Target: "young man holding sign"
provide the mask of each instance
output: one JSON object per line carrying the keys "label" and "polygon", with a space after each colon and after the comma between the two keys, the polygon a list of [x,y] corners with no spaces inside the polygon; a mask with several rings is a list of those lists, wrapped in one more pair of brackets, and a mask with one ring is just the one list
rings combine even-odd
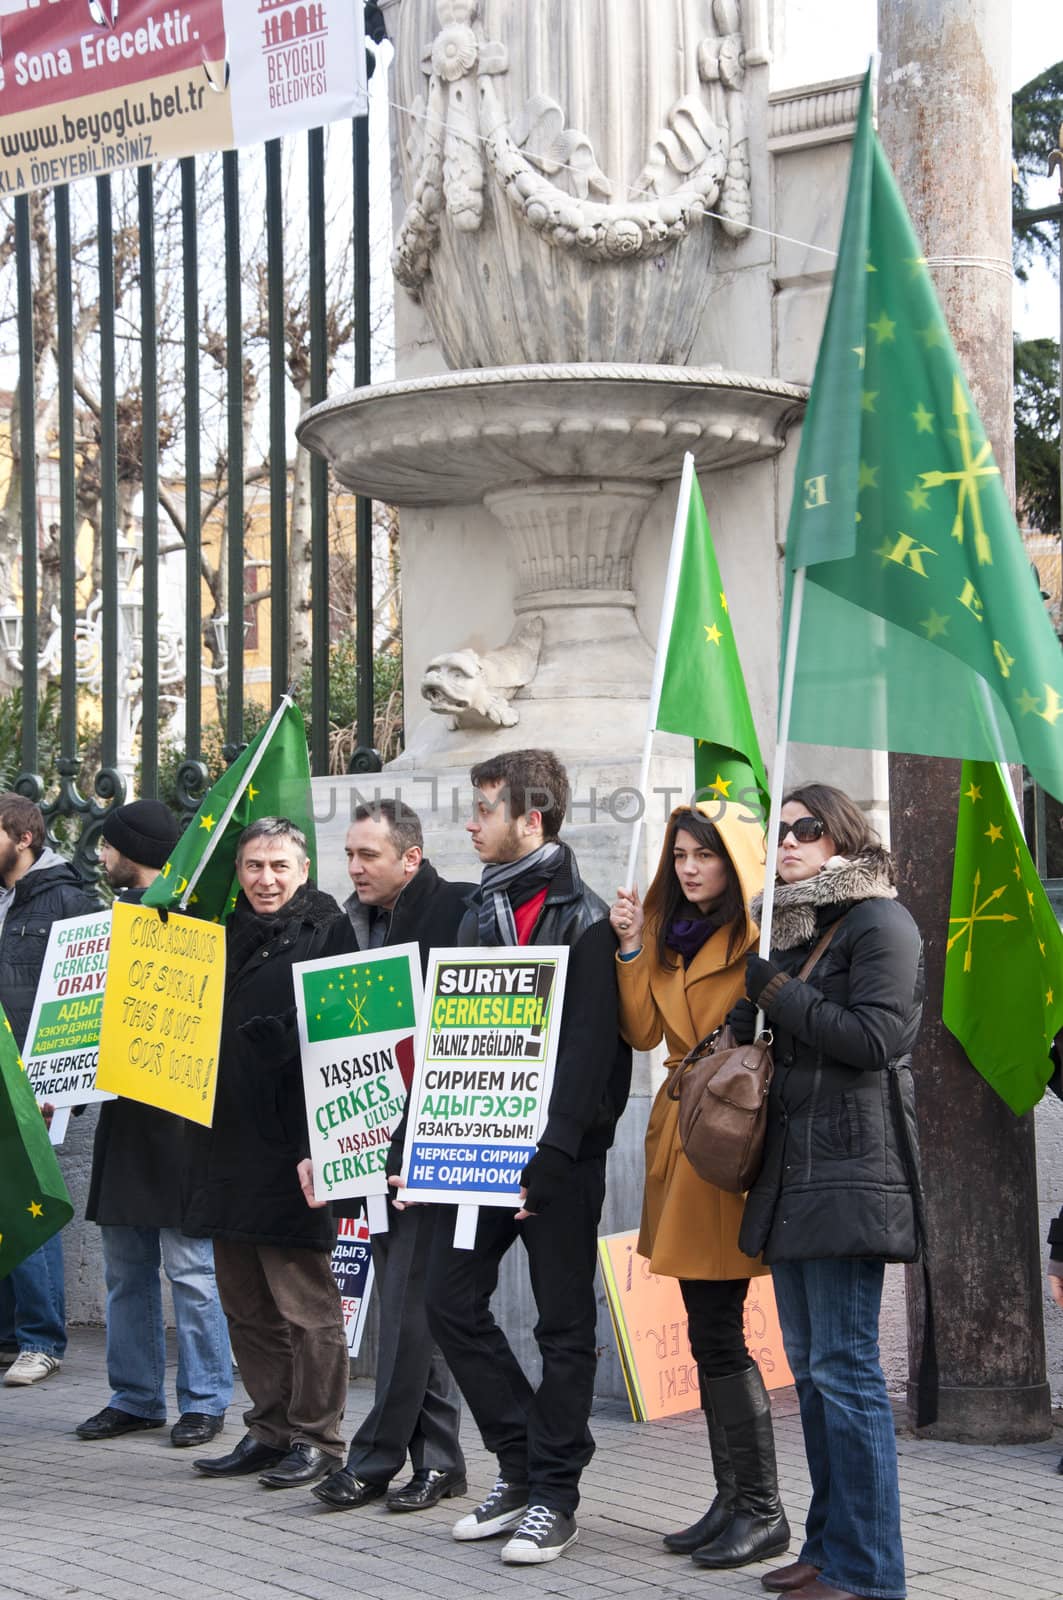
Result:
{"label": "young man holding sign", "polygon": [[[473,1249],[453,1248],[451,1219],[441,1212],[430,1266],[428,1298],[429,1322],[488,1446],[498,1455],[499,1477],[487,1499],[452,1529],[457,1540],[475,1540],[510,1532],[501,1559],[517,1565],[555,1560],[575,1541],[580,1475],[595,1450],[588,1424],[596,1367],[596,1294],[597,1229],[604,1195],[605,1158],[630,1087],[631,1053],[619,1036],[615,962],[616,945],[605,903],[582,883],[573,852],[557,838],[568,808],[569,786],[565,768],[550,751],[524,750],[498,756],[473,767],[474,815],[467,829],[485,870],[460,929],[458,943],[478,947],[568,945],[570,953],[555,1072],[546,1125],[535,1153],[521,1173],[522,1208],[480,1207]],[[538,1316],[535,1332],[542,1358],[542,1382],[533,1390],[489,1308],[502,1258],[518,1237],[526,1249]]]}
{"label": "young man holding sign", "polygon": [[[74,1429],[81,1439],[97,1441],[164,1426],[166,1415],[166,1347],[159,1265],[171,1283],[178,1348],[177,1393],[180,1415],[169,1436],[176,1447],[204,1446],[222,1430],[233,1387],[232,1363],[225,1317],[219,1304],[211,1240],[190,1238],[181,1232],[182,1206],[181,1175],[185,1120],[168,1112],[119,1095],[100,1106],[85,1219],[100,1224],[107,1291],[106,1350],[111,1402]],[[121,903],[138,905],[177,843],[180,832],[172,812],[158,800],[142,799],[111,809],[103,821],[100,856],[104,872]]]}
{"label": "young man holding sign", "polygon": [[[353,1509],[384,1498],[389,1511],[410,1512],[429,1508],[443,1498],[465,1493],[465,1464],[459,1441],[460,1404],[455,1383],[429,1333],[425,1304],[425,1279],[435,1208],[420,1206],[401,1211],[389,1206],[388,1231],[372,1235],[372,1248],[381,1313],[374,1404],[351,1441],[347,1465],[311,1489],[318,1499],[333,1509]],[[344,905],[357,951],[417,942],[423,969],[431,947],[453,945],[472,883],[446,883],[423,856],[423,832],[416,812],[395,799],[357,808],[346,838],[347,867],[354,891]],[[387,1486],[404,1467],[408,1453],[414,1471],[411,1480],[395,1490]],[[340,1202],[332,1207],[339,1215],[360,1209],[361,1202]],[[304,1168],[304,1192],[313,1197],[309,1161]]]}

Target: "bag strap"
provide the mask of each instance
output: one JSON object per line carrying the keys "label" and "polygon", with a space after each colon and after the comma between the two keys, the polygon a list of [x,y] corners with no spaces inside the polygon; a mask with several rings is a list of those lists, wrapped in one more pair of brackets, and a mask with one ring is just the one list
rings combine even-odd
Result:
{"label": "bag strap", "polygon": [[[822,934],[799,971],[793,975],[799,981],[806,980],[830,944],[848,913],[844,913]],[[757,1003],[760,1010],[764,1012],[791,979],[791,975],[780,971],[772,977],[761,992]]]}

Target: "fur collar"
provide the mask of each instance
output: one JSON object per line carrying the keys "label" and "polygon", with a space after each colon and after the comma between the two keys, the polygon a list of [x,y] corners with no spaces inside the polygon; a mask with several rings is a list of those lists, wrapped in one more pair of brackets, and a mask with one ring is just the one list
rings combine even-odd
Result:
{"label": "fur collar", "polygon": [[[821,907],[850,904],[873,898],[894,899],[898,891],[891,883],[892,865],[888,852],[881,848],[873,848],[853,858],[834,856],[827,860],[816,876],[793,884],[776,883],[771,944],[772,949],[788,950],[811,943],[817,933],[817,912]],[[751,905],[752,916],[759,922],[762,910],[762,895],[757,895]]]}

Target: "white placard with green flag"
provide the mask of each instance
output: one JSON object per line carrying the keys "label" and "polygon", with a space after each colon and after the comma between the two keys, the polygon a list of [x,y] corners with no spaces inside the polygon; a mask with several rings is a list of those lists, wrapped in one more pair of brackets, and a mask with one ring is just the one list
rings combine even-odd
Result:
{"label": "white placard with green flag", "polygon": [[401,1120],[414,1066],[414,1040],[423,989],[418,946],[412,943],[294,964],[293,970],[315,1196],[320,1200],[387,1195],[385,1165],[392,1137]]}
{"label": "white placard with green flag", "polygon": [[998,764],[965,761],[962,771],[942,1010],[943,1021],[960,1042],[972,1064],[1016,1115],[1029,1111],[1040,1099],[1051,1072],[1050,1044],[1063,1025],[1063,936],[1023,837],[1011,795]]}
{"label": "white placard with green flag", "polygon": [[225,920],[235,906],[239,887],[235,877],[236,844],[242,831],[253,821],[269,816],[289,819],[305,833],[308,846],[311,876],[316,876],[316,839],[312,811],[308,749],[303,716],[289,695],[285,695],[269,724],[250,743],[207,794],[154,883],[145,892],[142,903],[217,922]]}

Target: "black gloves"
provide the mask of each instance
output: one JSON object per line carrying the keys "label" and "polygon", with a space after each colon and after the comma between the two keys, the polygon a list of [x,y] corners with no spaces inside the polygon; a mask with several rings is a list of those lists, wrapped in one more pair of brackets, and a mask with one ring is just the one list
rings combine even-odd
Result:
{"label": "black gloves", "polygon": [[236,1029],[242,1041],[254,1049],[273,1054],[282,1052],[289,1056],[299,1047],[296,1023],[296,1013],[293,1009],[288,1012],[271,1016],[254,1016]]}
{"label": "black gloves", "polygon": [[549,1145],[541,1145],[521,1172],[521,1184],[526,1190],[524,1209],[532,1213],[539,1213],[570,1191],[573,1159],[559,1148]]}
{"label": "black gloves", "polygon": [[751,1001],[758,1001],[763,991],[774,977],[788,977],[785,973],[771,962],[763,959],[755,953],[749,953],[746,962],[746,993]]}
{"label": "black gloves", "polygon": [[737,1043],[743,1045],[753,1042],[755,1035],[757,1008],[756,1003],[742,997],[726,1016],[726,1023],[731,1029]]}

